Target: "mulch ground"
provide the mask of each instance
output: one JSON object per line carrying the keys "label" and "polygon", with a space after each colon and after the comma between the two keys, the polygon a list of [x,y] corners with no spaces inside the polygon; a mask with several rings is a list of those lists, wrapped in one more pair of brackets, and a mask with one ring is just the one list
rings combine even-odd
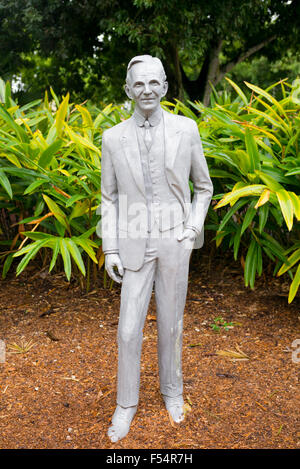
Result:
{"label": "mulch ground", "polygon": [[[266,278],[258,280],[255,290],[244,288],[241,270],[238,265],[225,266],[221,263],[208,272],[207,267],[208,259],[203,255],[201,263],[191,271],[188,298],[186,305],[183,344],[183,365],[185,400],[189,407],[185,421],[179,426],[173,426],[164,407],[159,391],[156,340],[155,306],[152,298],[148,317],[145,324],[142,361],[140,404],[128,437],[113,445],[106,435],[116,398],[117,348],[116,338],[119,307],[119,286],[104,290],[102,278],[89,294],[83,294],[78,286],[68,283],[62,274],[47,274],[28,269],[17,279],[12,276],[0,283],[0,338],[6,342],[6,362],[0,364],[0,448],[141,448],[164,449],[229,448],[296,448],[300,446],[300,397],[299,386],[300,364],[292,360],[293,341],[300,338],[300,303],[299,297],[289,306],[287,302],[287,285],[280,279]],[[218,317],[233,325],[227,330],[214,331],[211,326]],[[227,350],[245,354],[243,361],[219,353]],[[14,353],[14,344],[30,349],[23,353]]]}

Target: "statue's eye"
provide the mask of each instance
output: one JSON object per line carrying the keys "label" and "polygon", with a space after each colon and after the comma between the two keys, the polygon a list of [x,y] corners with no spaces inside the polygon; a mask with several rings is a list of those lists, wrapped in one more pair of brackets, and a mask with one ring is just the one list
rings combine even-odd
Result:
{"label": "statue's eye", "polygon": [[143,83],[141,82],[137,82],[133,85],[136,87],[140,87],[143,86]]}

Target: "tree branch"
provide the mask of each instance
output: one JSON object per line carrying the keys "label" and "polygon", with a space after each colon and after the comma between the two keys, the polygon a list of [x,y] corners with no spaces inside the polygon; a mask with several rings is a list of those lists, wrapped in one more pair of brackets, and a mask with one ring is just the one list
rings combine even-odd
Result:
{"label": "tree branch", "polygon": [[179,63],[182,79],[184,87],[187,83],[191,82],[190,81],[187,76],[181,63],[181,62]]}
{"label": "tree branch", "polygon": [[246,52],[242,53],[235,59],[222,66],[220,69],[220,79],[222,79],[226,73],[230,72],[236,65],[242,62],[255,53],[263,48],[277,37],[274,35],[258,44],[255,45],[250,48]]}

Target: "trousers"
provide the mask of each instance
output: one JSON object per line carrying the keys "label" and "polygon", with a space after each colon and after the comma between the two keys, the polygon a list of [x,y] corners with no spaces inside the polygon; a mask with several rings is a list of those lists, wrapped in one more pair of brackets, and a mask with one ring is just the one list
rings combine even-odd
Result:
{"label": "trousers", "polygon": [[139,398],[140,376],[140,363],[143,335],[143,328],[154,285],[157,317],[159,375],[161,393],[166,396],[175,397],[183,393],[182,366],[181,362],[182,346],[183,316],[186,299],[188,282],[189,262],[193,246],[189,245],[187,240],[178,241],[177,237],[183,232],[183,223],[172,229],[161,233],[155,224],[147,239],[145,255],[143,266],[137,271],[125,269],[122,283],[120,312],[118,328],[118,370],[117,403],[123,407],[137,406]]}

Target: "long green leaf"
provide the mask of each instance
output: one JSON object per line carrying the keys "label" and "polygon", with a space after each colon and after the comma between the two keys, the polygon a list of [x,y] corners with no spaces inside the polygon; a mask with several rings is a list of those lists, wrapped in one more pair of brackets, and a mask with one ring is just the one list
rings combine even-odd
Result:
{"label": "long green leaf", "polygon": [[12,253],[7,256],[3,266],[2,275],[3,280],[6,276],[11,266],[13,259],[13,253]]}
{"label": "long green leaf", "polygon": [[56,263],[57,257],[60,250],[60,239],[62,238],[57,238],[55,241],[55,243],[53,249],[53,253],[51,261],[49,268],[49,272],[51,272]]}
{"label": "long green leaf", "polygon": [[299,222],[300,220],[300,197],[293,192],[289,191],[288,193],[293,206],[293,210],[296,217]]}
{"label": "long green leaf", "polygon": [[266,187],[265,185],[261,185],[255,184],[257,185],[249,185],[247,186],[231,192],[225,195],[221,200],[216,206],[215,209],[226,205],[232,201],[241,198],[239,197],[251,196],[249,195],[255,196],[260,195],[262,192]]}
{"label": "long green leaf", "polygon": [[248,105],[248,100],[243,92],[238,85],[227,77],[225,77],[225,78],[235,90],[246,106]]}
{"label": "long green leaf", "polygon": [[25,195],[29,194],[35,191],[35,189],[36,189],[46,182],[48,182],[44,179],[38,179],[32,183],[28,186],[24,192],[24,196]]}
{"label": "long green leaf", "polygon": [[252,289],[254,285],[256,271],[257,263],[257,259],[256,240],[252,239],[249,247],[247,253],[245,261],[244,277],[245,283],[246,286],[250,285]]}
{"label": "long green leaf", "polygon": [[56,116],[55,123],[58,137],[61,137],[64,125],[65,125],[65,119],[67,114],[69,101],[69,94],[68,92],[65,98],[64,98],[57,111]]}
{"label": "long green leaf", "polygon": [[237,260],[239,247],[240,246],[241,236],[241,225],[239,225],[234,236],[233,247],[234,245],[234,259]]}
{"label": "long green leaf", "polygon": [[[28,252],[27,253],[20,262],[17,267],[17,277],[23,271],[31,259],[33,259],[39,250],[43,247],[47,245],[48,241],[48,239],[42,239],[44,240],[39,240],[33,243],[29,246],[27,248]],[[16,254],[20,255],[20,252],[14,254],[14,257],[16,257]]]}
{"label": "long green leaf", "polygon": [[251,84],[245,81],[246,86],[248,86],[251,90],[255,91],[258,95],[262,95],[263,96],[270,102],[275,105],[275,107],[279,110],[280,114],[285,115],[283,116],[287,117],[285,112],[282,106],[281,105],[273,96],[257,86]]}
{"label": "long green leaf", "polygon": [[9,126],[15,133],[18,137],[21,142],[29,143],[29,139],[26,133],[22,127],[16,123],[14,119],[12,117],[3,106],[0,102],[0,116]]}
{"label": "long green leaf", "polygon": [[256,245],[257,253],[257,272],[259,276],[261,276],[263,269],[263,265],[262,250],[261,246],[258,244]]}
{"label": "long green leaf", "polygon": [[254,207],[254,206],[256,203],[256,199],[252,201],[249,206],[244,217],[243,224],[242,222],[241,235],[242,235],[251,223],[256,214],[256,210]]}
{"label": "long green leaf", "polygon": [[64,213],[54,201],[50,198],[47,195],[43,194],[43,197],[47,205],[50,210],[54,215],[57,220],[67,229],[68,229],[68,224],[66,219],[66,215]]}
{"label": "long green leaf", "polygon": [[284,189],[281,190],[276,192],[276,193],[280,206],[283,216],[289,231],[291,231],[291,230],[293,226],[293,215],[294,211],[292,202],[287,191]]}
{"label": "long green leaf", "polygon": [[248,200],[240,200],[234,204],[226,214],[222,220],[219,226],[218,231],[222,231],[222,230],[225,226],[229,220],[230,220],[234,213],[247,203],[248,203]]}
{"label": "long green leaf", "polygon": [[72,239],[66,238],[65,237],[65,241],[67,245],[72,257],[76,263],[79,269],[84,276],[86,275],[86,271],[84,263],[80,252],[77,245],[75,243]]}
{"label": "long green leaf", "polygon": [[266,204],[259,207],[259,233],[261,234],[266,225],[268,219],[269,213],[269,208],[267,204]]}
{"label": "long green leaf", "polygon": [[300,285],[300,263],[295,274],[295,275],[292,283],[290,287],[289,293],[288,302],[291,303],[295,297],[297,292]]}
{"label": "long green leaf", "polygon": [[288,262],[287,264],[283,264],[277,274],[279,276],[281,275],[293,267],[296,263],[300,262],[300,249],[298,249],[288,258]]}
{"label": "long green leaf", "polygon": [[265,173],[264,171],[256,170],[256,174],[258,174],[261,179],[266,185],[269,189],[275,192],[282,190],[284,187],[270,175]]}
{"label": "long green leaf", "polygon": [[89,240],[83,238],[77,237],[72,237],[72,238],[76,244],[82,247],[87,253],[92,260],[96,263],[98,262],[94,252],[91,246],[91,242],[89,242]]}
{"label": "long green leaf", "polygon": [[64,264],[64,270],[68,281],[70,281],[71,273],[71,260],[69,251],[65,240],[61,238],[60,238],[59,242],[60,246],[60,252],[62,256]]}
{"label": "long green leaf", "polygon": [[13,199],[13,194],[12,190],[11,185],[5,173],[1,168],[0,171],[0,183],[7,193],[9,195],[10,199]]}
{"label": "long green leaf", "polygon": [[251,172],[254,172],[254,170],[259,170],[260,168],[260,158],[256,142],[251,132],[248,128],[246,128],[245,133],[245,141],[247,152],[250,158],[251,164]]}
{"label": "long green leaf", "polygon": [[43,151],[38,162],[39,166],[43,168],[45,168],[49,166],[55,154],[61,147],[63,143],[63,141],[59,139],[57,140],[56,140]]}

